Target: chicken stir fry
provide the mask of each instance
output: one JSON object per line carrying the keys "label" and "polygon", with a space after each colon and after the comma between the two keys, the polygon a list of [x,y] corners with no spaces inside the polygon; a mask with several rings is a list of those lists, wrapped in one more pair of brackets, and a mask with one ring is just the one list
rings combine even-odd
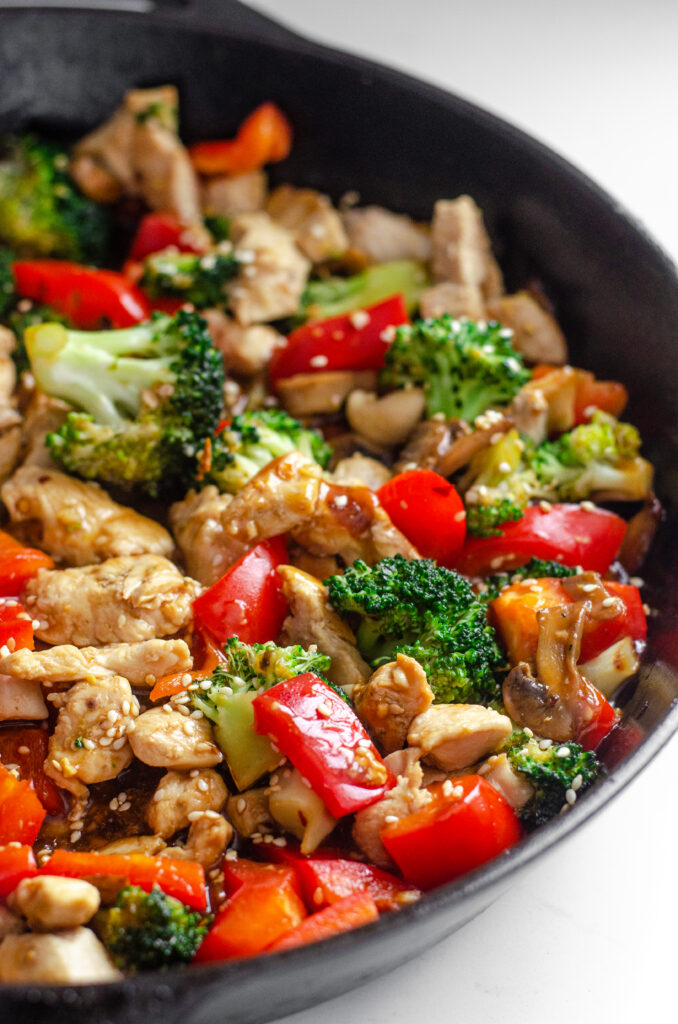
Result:
{"label": "chicken stir fry", "polygon": [[[568,364],[567,342],[547,297],[532,280],[508,295],[482,211],[468,194],[441,198],[423,221],[377,205],[359,206],[292,183],[269,190],[265,167],[289,154],[292,126],[272,102],[253,110],[231,138],[185,146],[179,134],[177,89],[170,86],[130,91],[112,116],[66,152],[31,135],[6,139],[0,160],[0,790],[0,982],[29,984],[111,982],[126,974],[274,952],[366,924],[510,850],[531,831],[580,800],[604,771],[599,754],[620,716],[614,695],[638,667],[646,636],[646,612],[636,575],[662,514],[637,429],[622,419],[626,388]],[[111,271],[110,234],[123,238],[137,215],[123,270]],[[630,522],[604,505],[630,502]]]}

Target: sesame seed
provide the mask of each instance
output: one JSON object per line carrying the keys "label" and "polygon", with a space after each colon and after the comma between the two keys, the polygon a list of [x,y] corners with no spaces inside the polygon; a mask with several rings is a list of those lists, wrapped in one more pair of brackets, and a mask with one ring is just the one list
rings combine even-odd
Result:
{"label": "sesame seed", "polygon": [[628,579],[630,583],[638,588],[644,587],[645,583],[644,579],[638,576],[632,576]]}
{"label": "sesame seed", "polygon": [[541,750],[545,750],[549,749],[552,745],[552,740],[548,739],[541,739],[538,744]]}
{"label": "sesame seed", "polygon": [[236,850],[232,849],[228,849],[224,855],[224,859],[230,861],[230,862],[234,861],[238,859],[238,854]]}
{"label": "sesame seed", "polygon": [[442,785],[442,792],[445,797],[451,796],[453,788],[452,782],[447,778]]}
{"label": "sesame seed", "polygon": [[464,793],[463,787],[460,784],[452,788],[452,796],[457,799],[461,799],[463,797]]}
{"label": "sesame seed", "polygon": [[7,645],[6,644],[1,646],[0,649],[0,656],[4,658],[9,656],[11,652],[10,651]]}
{"label": "sesame seed", "polygon": [[453,520],[456,522],[463,522],[466,518],[466,510],[461,510],[454,515]]}
{"label": "sesame seed", "polygon": [[287,847],[287,841],[285,837],[276,837],[273,841],[273,845],[280,847]]}
{"label": "sesame seed", "polygon": [[348,502],[348,496],[344,494],[339,494],[334,500],[334,506],[338,508],[343,508],[347,506]]}
{"label": "sesame seed", "polygon": [[131,705],[128,700],[124,700],[122,704],[122,711],[123,715],[128,716],[131,710]]}
{"label": "sesame seed", "polygon": [[647,603],[643,603],[642,607],[644,612],[646,616],[650,616],[652,614],[652,610],[648,604]]}
{"label": "sesame seed", "polygon": [[93,740],[87,738],[83,740],[83,747],[89,750],[94,750],[96,745]]}
{"label": "sesame seed", "polygon": [[301,780],[304,785],[305,786],[310,789],[312,788],[311,784],[308,779],[302,776]]}
{"label": "sesame seed", "polygon": [[33,619],[31,625],[32,623],[32,629],[36,631],[40,629],[41,625],[40,620],[34,619]]}
{"label": "sesame seed", "polygon": [[574,792],[577,792],[581,787],[583,783],[583,778],[581,774],[579,774],[573,779],[571,787]]}
{"label": "sesame seed", "polygon": [[385,328],[379,335],[380,340],[388,344],[390,344],[394,340],[396,332],[395,326],[391,325]]}
{"label": "sesame seed", "polygon": [[199,709],[195,709],[192,713],[191,711],[190,717],[194,719],[201,719],[204,717],[203,712]]}
{"label": "sesame seed", "polygon": [[206,779],[200,778],[197,783],[197,788],[201,791],[206,793],[209,789],[209,785]]}
{"label": "sesame seed", "polygon": [[498,469],[500,473],[505,474],[510,473],[511,469],[511,466],[509,462],[504,460],[498,464]]}
{"label": "sesame seed", "polygon": [[384,821],[387,824],[393,824],[399,821],[399,819],[397,815],[390,814],[385,816]]}
{"label": "sesame seed", "polygon": [[264,835],[263,840],[265,844],[271,844],[273,841],[273,836],[269,834],[265,834],[267,835]]}
{"label": "sesame seed", "polygon": [[30,748],[24,745],[18,747],[18,753],[25,755],[30,753]]}
{"label": "sesame seed", "polygon": [[56,771],[61,772],[61,765],[59,761],[55,759],[52,759],[51,763],[53,767]]}
{"label": "sesame seed", "polygon": [[236,809],[238,813],[243,813],[247,807],[247,803],[246,799],[241,797],[237,801],[236,805]]}
{"label": "sesame seed", "polygon": [[539,502],[539,507],[541,511],[546,513],[551,510],[551,505],[547,500],[543,500]]}
{"label": "sesame seed", "polygon": [[580,503],[581,508],[586,511],[592,512],[596,510],[595,504],[592,501],[586,500]]}
{"label": "sesame seed", "polygon": [[362,738],[358,740],[356,746],[362,749],[369,749],[372,745],[371,741],[367,738]]}
{"label": "sesame seed", "polygon": [[565,796],[566,801],[571,807],[576,802],[577,798],[577,794],[575,790],[569,787],[566,791]]}
{"label": "sesame seed", "polygon": [[366,327],[370,321],[370,314],[364,310],[357,310],[349,315],[349,319],[353,327],[360,330]]}
{"label": "sesame seed", "polygon": [[83,833],[79,830],[71,832],[70,838],[70,842],[73,844],[77,843],[80,839]]}
{"label": "sesame seed", "polygon": [[99,746],[104,747],[110,746],[114,740],[107,736],[103,736],[98,739]]}
{"label": "sesame seed", "polygon": [[319,368],[327,366],[329,361],[328,356],[323,354],[319,354],[310,358],[309,363],[311,366]]}
{"label": "sesame seed", "polygon": [[171,713],[173,709],[172,710],[172,706],[168,703],[164,703],[166,704],[162,705],[162,709],[164,712]]}
{"label": "sesame seed", "polygon": [[114,709],[110,709],[107,713],[107,718],[111,723],[115,723],[119,717],[119,713]]}
{"label": "sesame seed", "polygon": [[570,756],[571,752],[570,748],[567,746],[562,746],[557,749],[555,753],[557,757],[564,758]]}
{"label": "sesame seed", "polygon": [[119,806],[119,801],[117,797],[113,797],[109,803],[109,808],[114,811],[117,811]]}
{"label": "sesame seed", "polygon": [[588,583],[586,584],[580,584],[580,588],[583,592],[588,593],[595,591],[597,588],[597,584],[593,583]]}
{"label": "sesame seed", "polygon": [[313,901],[317,906],[321,905],[324,901],[324,894],[322,889],[319,885],[314,891],[313,896]]}
{"label": "sesame seed", "polygon": [[321,703],[316,707],[317,714],[324,718],[329,718],[331,715],[331,710],[329,706],[325,703]]}

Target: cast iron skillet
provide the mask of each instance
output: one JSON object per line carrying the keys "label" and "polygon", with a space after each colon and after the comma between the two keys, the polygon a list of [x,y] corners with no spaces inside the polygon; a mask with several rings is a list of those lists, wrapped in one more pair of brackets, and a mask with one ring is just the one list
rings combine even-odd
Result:
{"label": "cast iron skillet", "polygon": [[574,830],[634,777],[678,728],[678,603],[674,594],[678,549],[671,547],[678,502],[678,277],[666,256],[612,200],[574,168],[524,134],[462,100],[392,70],[312,44],[230,0],[193,0],[188,8],[174,5],[146,13],[0,10],[0,132],[36,126],[72,138],[108,117],[126,88],[174,81],[181,91],[183,133],[190,139],[220,135],[263,99],[274,99],[289,113],[297,131],[292,157],[275,171],[276,179],[317,187],[335,196],[357,187],[362,199],[428,219],[435,199],[470,192],[483,209],[511,289],[534,277],[545,285],[570,342],[573,362],[627,383],[632,396],[628,415],[641,428],[669,514],[643,575],[652,583],[646,599],[657,609],[646,665],[626,689],[625,723],[606,745],[607,778],[571,811],[492,864],[363,929],[308,948],[260,959],[145,976],[99,987],[4,987],[0,995],[0,1022],[162,1022],[253,1024],[321,1002],[396,966],[466,923],[508,886],[514,874]]}

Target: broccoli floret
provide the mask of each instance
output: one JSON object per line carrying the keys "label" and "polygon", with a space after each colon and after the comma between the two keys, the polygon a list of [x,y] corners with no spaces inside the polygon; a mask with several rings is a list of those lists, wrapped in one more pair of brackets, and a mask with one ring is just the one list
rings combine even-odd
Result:
{"label": "broccoli floret", "polygon": [[[322,676],[330,668],[330,658],[314,649],[306,650],[299,645],[280,647],[272,642],[247,644],[232,636],[226,642],[224,649],[228,659],[228,667],[217,667],[210,678],[216,691],[227,687],[234,691],[266,690],[280,682],[311,671]],[[197,707],[207,706],[212,691],[194,691],[193,700]]]}
{"label": "broccoli floret", "polygon": [[321,320],[341,315],[356,309],[372,306],[398,293],[403,295],[409,312],[413,311],[418,305],[421,292],[427,283],[427,276],[421,264],[413,261],[401,260],[373,266],[351,277],[330,277],[309,282],[302,298],[302,319]]}
{"label": "broccoli floret", "polygon": [[205,226],[217,244],[228,240],[230,236],[231,226],[231,218],[221,215],[209,215],[204,218]]}
{"label": "broccoli floret", "polygon": [[493,630],[488,622],[486,605],[473,591],[468,581],[457,572],[439,567],[430,559],[412,560],[397,555],[383,559],[371,568],[358,560],[341,575],[332,576],[326,581],[332,606],[348,619],[355,630],[359,650],[372,667],[391,661],[398,652],[415,658],[424,668],[437,702],[484,703],[500,696],[495,673],[504,661]]}
{"label": "broccoli floret", "polygon": [[70,413],[61,429],[47,436],[46,443],[53,457],[71,473],[124,487],[138,486],[152,495],[192,478],[196,452],[217,427],[223,408],[224,370],[222,356],[213,344],[204,321],[198,314],[181,311],[174,317],[156,316],[151,322],[120,330],[92,332],[74,331],[53,322],[28,328],[25,339],[32,371],[41,390],[76,406],[82,411]]}
{"label": "broccoli floret", "polygon": [[146,293],[153,298],[174,297],[192,304],[199,309],[225,305],[228,298],[228,285],[239,271],[239,264],[232,251],[232,247],[228,242],[228,250],[223,252],[217,250],[203,255],[183,252],[171,249],[152,254],[146,258],[140,284]]}
{"label": "broccoli floret", "polygon": [[155,885],[149,893],[136,886],[127,886],[120,891],[114,905],[98,912],[93,921],[93,927],[118,968],[134,973],[138,971],[169,968],[174,965],[190,962],[207,932],[211,918],[192,911],[178,900],[167,895]]}
{"label": "broccoli floret", "polygon": [[523,363],[522,356],[514,350],[510,340],[511,334],[497,323],[474,322],[466,318],[456,320],[446,314],[439,318],[422,320],[398,328],[394,340],[387,353],[385,366],[381,373],[380,382],[384,387],[404,387],[414,383],[423,387],[426,395],[426,410],[429,417],[439,413],[471,422],[489,407],[506,405],[532,376]]}
{"label": "broccoli floret", "polygon": [[257,473],[273,459],[296,449],[325,468],[331,456],[332,450],[317,431],[306,428],[282,410],[271,409],[257,411],[249,411],[235,417],[230,424],[214,437],[210,439],[209,443],[198,458],[200,485],[215,484],[220,491],[235,494]]}
{"label": "broccoli floret", "polygon": [[9,251],[0,251],[0,321],[4,322],[7,316],[15,306],[17,301],[14,278],[12,270],[12,264],[16,258],[15,254]]}
{"label": "broccoli floret", "polygon": [[21,255],[58,257],[83,262],[101,263],[105,257],[108,244],[108,215],[105,208],[85,197],[68,175],[68,154],[60,148],[30,135],[20,137],[7,137],[2,142],[3,157],[0,161],[0,239]]}
{"label": "broccoli floret", "polygon": [[469,534],[479,537],[489,537],[501,534],[500,526],[508,522],[515,522],[522,518],[525,509],[508,498],[503,498],[490,505],[468,505],[466,512],[466,529]]}
{"label": "broccoli floret", "polygon": [[530,830],[553,818],[567,805],[566,794],[568,790],[574,790],[579,795],[594,783],[601,773],[601,764],[593,752],[584,750],[580,745],[569,741],[565,744],[552,744],[543,750],[536,737],[523,730],[513,732],[504,745],[511,767],[529,781],[536,788],[533,797],[519,812],[520,818]]}
{"label": "broccoli floret", "polygon": [[565,578],[575,575],[580,572],[579,568],[567,566],[561,563],[553,561],[531,558],[526,564],[509,572],[500,573],[487,577],[483,582],[480,592],[483,599],[489,603],[497,597],[503,588],[517,582],[527,579],[552,578]]}

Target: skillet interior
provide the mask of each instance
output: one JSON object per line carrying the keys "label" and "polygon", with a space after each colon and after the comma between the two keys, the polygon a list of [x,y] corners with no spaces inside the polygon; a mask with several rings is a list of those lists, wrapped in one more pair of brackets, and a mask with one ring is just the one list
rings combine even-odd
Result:
{"label": "skillet interior", "polygon": [[[587,799],[510,854],[458,883],[443,888],[396,916],[315,947],[279,955],[267,962],[244,962],[134,979],[101,988],[5,988],[1,994],[0,1021],[63,1022],[74,1019],[133,1023],[153,1019],[201,1024],[227,1019],[232,1024],[263,1021],[326,999],[408,959],[480,912],[508,883],[508,876],[580,824],[634,775],[678,726],[678,603],[672,583],[678,564],[678,551],[672,550],[678,495],[678,282],[671,264],[614,203],[574,169],[521,133],[458,99],[386,69],[317,47],[280,31],[276,43],[248,37],[246,24],[235,34],[221,28],[203,28],[178,16],[0,11],[0,132],[34,126],[71,138],[107,117],[127,87],[173,81],[181,91],[183,133],[190,139],[218,135],[264,98],[274,98],[292,117],[297,135],[292,157],[276,171],[276,178],[317,187],[337,197],[350,188],[359,188],[363,202],[376,202],[426,219],[436,198],[469,191],[483,209],[511,288],[534,276],[544,283],[571,344],[573,362],[625,382],[632,394],[628,415],[642,430],[648,457],[656,462],[661,494],[670,514],[644,574],[652,585],[647,598],[662,614],[653,619],[653,638],[646,667],[628,694],[627,716],[640,730],[623,732],[606,755],[612,773]],[[635,738],[648,737],[618,769],[615,765]]]}

